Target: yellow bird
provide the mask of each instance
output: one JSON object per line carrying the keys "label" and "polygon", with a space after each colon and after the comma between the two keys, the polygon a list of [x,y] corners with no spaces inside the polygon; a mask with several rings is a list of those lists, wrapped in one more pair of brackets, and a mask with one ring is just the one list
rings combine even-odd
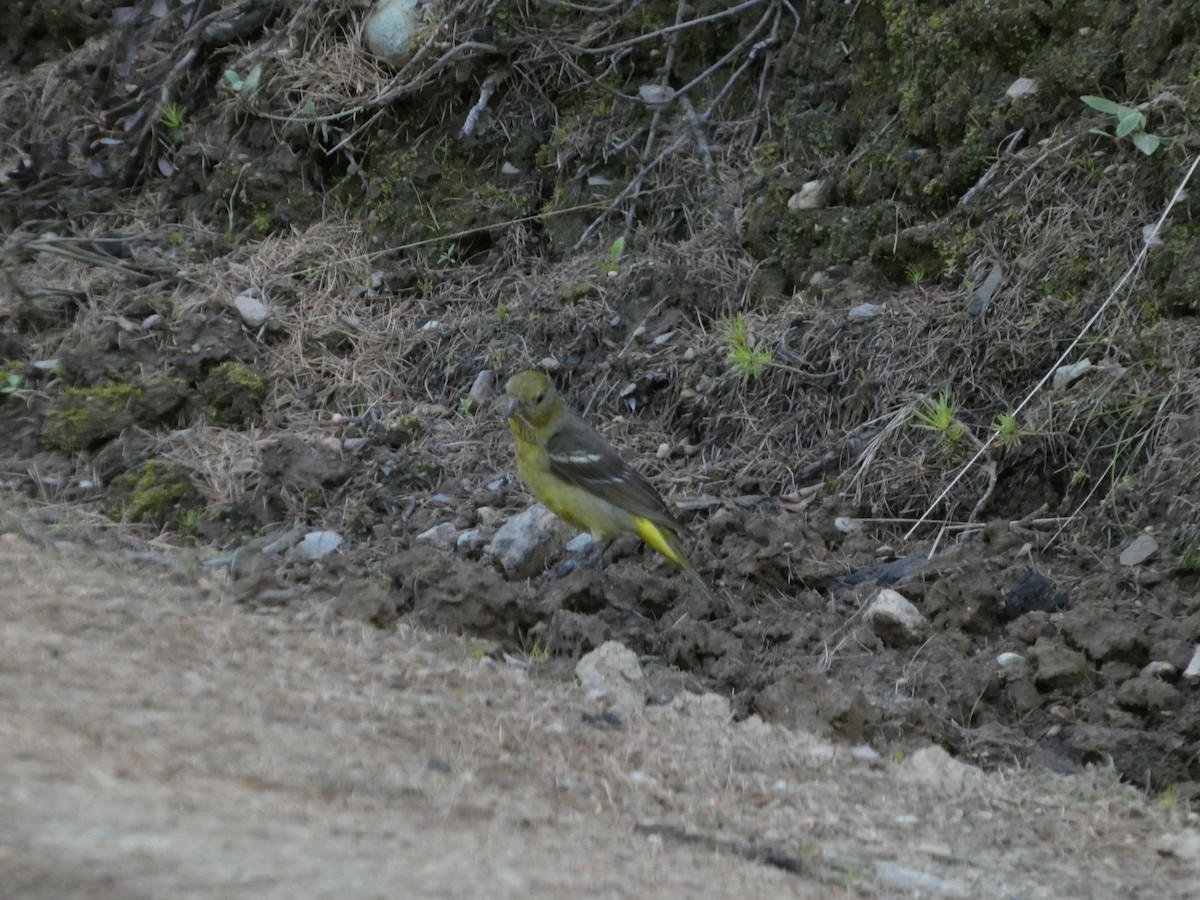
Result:
{"label": "yellow bird", "polygon": [[601,546],[600,553],[616,537],[632,533],[682,570],[711,597],[713,592],[685,554],[678,534],[685,530],[649,481],[623,460],[617,450],[563,401],[547,374],[526,370],[512,377],[506,385],[508,423],[515,441],[519,471],[527,487],[547,508],[576,528],[590,533]]}

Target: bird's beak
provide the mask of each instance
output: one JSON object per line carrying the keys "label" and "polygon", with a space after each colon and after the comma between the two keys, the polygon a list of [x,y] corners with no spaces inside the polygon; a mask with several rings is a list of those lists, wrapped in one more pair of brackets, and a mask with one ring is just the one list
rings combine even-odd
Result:
{"label": "bird's beak", "polygon": [[516,398],[510,398],[506,405],[506,418],[511,419],[516,413],[518,402]]}

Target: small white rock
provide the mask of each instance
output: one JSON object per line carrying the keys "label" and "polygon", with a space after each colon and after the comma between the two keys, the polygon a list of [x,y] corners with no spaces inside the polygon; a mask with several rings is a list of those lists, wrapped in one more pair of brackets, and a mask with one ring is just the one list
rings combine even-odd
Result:
{"label": "small white rock", "polygon": [[1200,643],[1195,647],[1193,655],[1183,674],[1184,679],[1190,681],[1195,681],[1200,680]]}
{"label": "small white rock", "polygon": [[846,317],[851,321],[866,321],[874,318],[880,315],[883,311],[883,307],[877,304],[869,303],[864,303],[856,306],[849,310]]}
{"label": "small white rock", "polygon": [[313,531],[305,535],[288,553],[288,559],[300,559],[315,561],[337,550],[344,541],[340,535],[331,531]]}
{"label": "small white rock", "polygon": [[801,189],[792,195],[787,202],[788,209],[793,212],[824,207],[826,203],[825,181],[819,179],[810,181],[802,185]]}
{"label": "small white rock", "polygon": [[1093,368],[1092,362],[1088,358],[1078,362],[1058,368],[1055,372],[1053,378],[1053,389],[1064,389],[1073,383]]}
{"label": "small white rock", "polygon": [[1136,537],[1121,553],[1119,557],[1120,566],[1127,567],[1137,566],[1147,561],[1158,552],[1159,546],[1152,536],[1144,532]]}
{"label": "small white rock", "polygon": [[510,162],[506,161],[501,165],[500,172],[506,176],[516,176],[520,174],[520,169]]}
{"label": "small white rock", "polygon": [[269,315],[269,311],[261,299],[261,292],[256,288],[249,288],[233,299],[232,304],[245,325],[251,328],[258,328],[265,323]]}
{"label": "small white rock", "polygon": [[417,535],[415,539],[416,542],[425,543],[442,550],[450,550],[456,546],[458,533],[454,525],[449,522],[443,522]]}
{"label": "small white rock", "polygon": [[468,411],[473,412],[481,408],[488,399],[492,396],[494,384],[494,373],[488,369],[483,369],[476,377],[468,394],[467,403]]}
{"label": "small white rock", "polygon": [[654,84],[644,84],[638,88],[638,95],[647,106],[653,108],[662,106],[670,102],[675,96],[675,90],[668,85]]}
{"label": "small white rock", "polygon": [[552,544],[556,534],[556,517],[543,504],[535,504],[523,512],[511,518],[499,528],[488,547],[488,551],[500,564],[505,573],[511,578],[519,578],[534,575],[551,558],[555,549]]}
{"label": "small white rock", "polygon": [[595,542],[590,533],[585,532],[577,535],[565,544],[566,551],[573,554],[582,554],[588,552],[593,546]]}
{"label": "small white rock", "polygon": [[1025,96],[1031,96],[1037,94],[1038,90],[1038,83],[1032,79],[1024,77],[1019,77],[1007,89],[1006,94],[1010,99],[1015,100]]}
{"label": "small white rock", "polygon": [[1021,655],[1014,652],[1004,652],[997,656],[996,661],[999,668],[1006,670],[1011,670],[1025,665],[1028,661]]}
{"label": "small white rock", "polygon": [[486,542],[482,532],[478,529],[470,529],[459,534],[456,540],[457,549],[461,552],[468,552],[473,551],[483,546]]}
{"label": "small white rock", "polygon": [[1156,678],[1161,680],[1165,680],[1173,677],[1177,672],[1176,668],[1171,662],[1159,660],[1148,663],[1141,671],[1140,675],[1143,677]]}
{"label": "small white rock", "polygon": [[865,622],[884,644],[892,647],[913,645],[921,642],[928,630],[929,622],[913,604],[896,591],[888,588],[882,588],[868,605],[864,615]]}
{"label": "small white rock", "polygon": [[839,516],[834,518],[833,522],[835,529],[844,534],[851,534],[856,533],[862,530],[864,526],[862,520],[856,518],[843,516]]}
{"label": "small white rock", "polygon": [[365,20],[363,34],[365,44],[372,53],[394,65],[400,65],[408,59],[413,49],[421,22],[421,9],[424,0],[380,0]]}
{"label": "small white rock", "polygon": [[981,770],[952,758],[945,749],[935,744],[917,750],[905,760],[898,773],[900,780],[909,783],[923,784],[939,789],[944,794],[960,794],[982,775]]}
{"label": "small white rock", "polygon": [[617,641],[609,641],[581,658],[575,669],[575,675],[589,700],[600,703],[606,711],[610,711],[625,719],[638,715],[644,709],[648,688],[645,677],[635,653]]}

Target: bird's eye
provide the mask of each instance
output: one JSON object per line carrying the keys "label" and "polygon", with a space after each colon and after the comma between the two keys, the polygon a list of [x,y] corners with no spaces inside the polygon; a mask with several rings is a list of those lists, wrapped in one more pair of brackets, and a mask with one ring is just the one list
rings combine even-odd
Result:
{"label": "bird's eye", "polygon": [[544,400],[545,396],[545,391],[540,391],[534,399],[535,404],[540,404]]}

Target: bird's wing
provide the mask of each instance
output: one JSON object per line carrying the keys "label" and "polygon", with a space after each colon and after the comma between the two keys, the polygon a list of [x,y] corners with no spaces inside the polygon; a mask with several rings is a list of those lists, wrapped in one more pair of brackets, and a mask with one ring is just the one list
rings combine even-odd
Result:
{"label": "bird's wing", "polygon": [[625,462],[614,447],[600,434],[576,416],[570,416],[547,438],[546,453],[551,472],[559,478],[605,500],[637,517],[642,517],[677,532],[684,530],[650,482]]}

